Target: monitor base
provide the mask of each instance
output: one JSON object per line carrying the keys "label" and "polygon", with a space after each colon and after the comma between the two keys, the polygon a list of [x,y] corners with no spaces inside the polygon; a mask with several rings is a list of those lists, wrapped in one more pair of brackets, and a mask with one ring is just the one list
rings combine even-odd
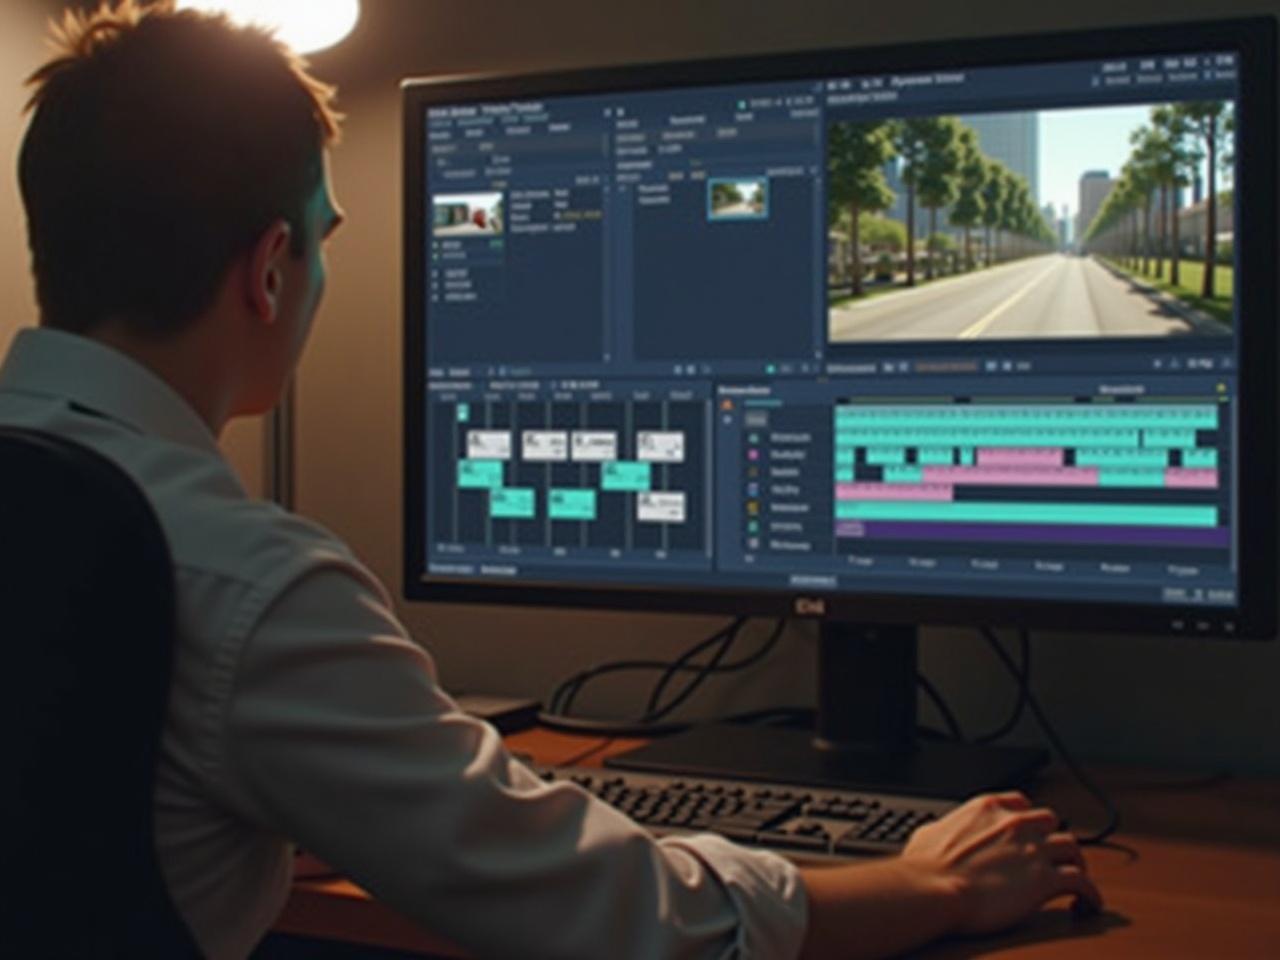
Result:
{"label": "monitor base", "polygon": [[903,749],[833,748],[818,745],[811,731],[763,726],[712,724],[700,726],[606,760],[606,766],[657,774],[718,777],[961,800],[976,793],[1023,786],[1049,758],[1043,749],[996,747],[944,742],[919,742]]}

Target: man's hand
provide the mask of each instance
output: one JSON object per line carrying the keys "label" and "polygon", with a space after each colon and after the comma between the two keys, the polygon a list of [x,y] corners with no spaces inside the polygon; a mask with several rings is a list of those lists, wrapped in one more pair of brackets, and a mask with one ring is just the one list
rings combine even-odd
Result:
{"label": "man's hand", "polygon": [[831,957],[881,957],[897,954],[949,933],[990,933],[1016,923],[1059,895],[1074,895],[1077,904],[1095,910],[1102,905],[1100,893],[1089,877],[1075,837],[1059,828],[1059,816],[1045,808],[1035,808],[1020,792],[976,796],[945,817],[914,832],[900,857],[846,867],[801,870],[810,902],[809,926],[802,954],[806,958]]}
{"label": "man's hand", "polygon": [[1022,793],[1012,792],[975,797],[940,820],[919,829],[912,835],[901,857],[921,862],[955,879],[963,904],[958,932],[981,933],[1002,929],[1027,916],[1045,902],[1061,895],[1074,895],[1082,905],[1093,910],[1101,909],[1102,897],[1090,877],[1074,835],[1059,829],[1059,818],[1051,809],[1034,807]]}

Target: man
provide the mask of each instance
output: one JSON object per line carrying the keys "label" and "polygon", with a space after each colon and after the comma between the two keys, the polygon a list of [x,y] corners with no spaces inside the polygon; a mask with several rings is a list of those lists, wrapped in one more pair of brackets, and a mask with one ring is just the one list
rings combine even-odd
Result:
{"label": "man", "polygon": [[246,956],[276,916],[289,890],[292,844],[301,843],[410,917],[474,954],[518,957],[874,956],[901,951],[945,933],[998,930],[1062,894],[1100,903],[1073,837],[1057,830],[1058,818],[1015,793],[981,798],[916,833],[903,856],[850,868],[799,870],[777,857],[708,836],[660,840],[570,784],[546,785],[508,754],[493,729],[462,714],[435,682],[431,661],[406,635],[382,586],[332,534],[246,494],[217,450],[216,438],[230,418],[269,410],[297,362],[325,286],[324,239],[342,221],[326,172],[325,151],[338,132],[329,89],[310,78],[296,58],[265,35],[210,16],[120,0],[90,15],[67,15],[59,31],[59,54],[34,75],[33,115],[19,162],[42,328],[20,333],[0,373],[0,422],[49,430],[92,447],[121,465],[144,490],[159,516],[174,557],[178,596],[174,676],[155,794],[158,856],[173,899],[203,950],[214,959]]}

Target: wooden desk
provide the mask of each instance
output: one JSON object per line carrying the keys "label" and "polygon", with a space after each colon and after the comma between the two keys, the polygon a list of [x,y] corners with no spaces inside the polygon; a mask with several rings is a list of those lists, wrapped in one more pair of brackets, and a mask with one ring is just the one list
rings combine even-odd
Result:
{"label": "wooden desk", "polygon": [[[942,941],[915,955],[926,958],[1013,957],[1046,960],[1053,958],[1280,958],[1280,781],[1218,779],[1198,781],[1140,771],[1108,770],[1100,777],[1121,807],[1125,822],[1112,847],[1089,848],[1085,857],[1107,900],[1107,911],[1098,918],[1074,921],[1064,902],[1053,903],[1018,929],[992,938]],[[276,926],[276,931],[432,954],[458,954],[346,880],[300,879]],[[511,749],[546,763],[565,763],[600,741],[532,730],[507,738]],[[1063,778],[1051,773],[1034,795],[1084,826],[1097,815],[1091,800]],[[593,764],[638,742],[618,740],[585,762]]]}

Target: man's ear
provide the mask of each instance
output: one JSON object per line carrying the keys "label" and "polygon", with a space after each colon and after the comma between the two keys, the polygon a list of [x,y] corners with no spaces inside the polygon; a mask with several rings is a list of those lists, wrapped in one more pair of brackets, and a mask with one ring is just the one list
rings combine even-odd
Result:
{"label": "man's ear", "polygon": [[279,298],[282,292],[284,276],[283,268],[285,259],[290,255],[292,229],[286,220],[280,219],[273,222],[261,233],[250,254],[246,294],[255,317],[267,324],[273,324],[278,314]]}

